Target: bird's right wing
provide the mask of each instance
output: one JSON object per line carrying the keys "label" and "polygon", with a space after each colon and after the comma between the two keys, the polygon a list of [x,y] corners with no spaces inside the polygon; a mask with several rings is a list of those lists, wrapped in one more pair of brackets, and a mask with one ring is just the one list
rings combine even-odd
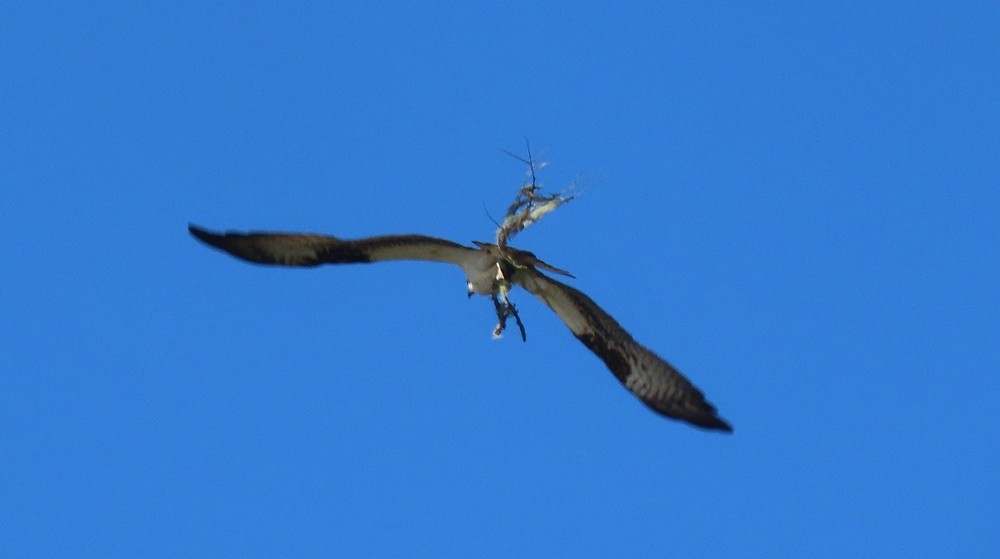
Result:
{"label": "bird's right wing", "polygon": [[308,267],[326,264],[368,263],[393,260],[418,260],[450,263],[465,267],[472,258],[482,252],[444,239],[420,235],[391,235],[349,240],[316,234],[256,232],[244,233],[237,232],[215,233],[189,224],[189,232],[198,239],[208,245],[226,252],[240,259],[259,264]]}

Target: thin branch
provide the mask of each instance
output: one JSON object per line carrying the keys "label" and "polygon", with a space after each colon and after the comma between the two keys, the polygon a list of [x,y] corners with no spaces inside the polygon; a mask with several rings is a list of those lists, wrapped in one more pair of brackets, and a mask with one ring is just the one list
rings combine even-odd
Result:
{"label": "thin branch", "polygon": [[502,151],[527,165],[530,182],[523,184],[513,202],[508,208],[503,221],[498,227],[496,235],[496,244],[501,250],[505,248],[508,240],[521,231],[539,220],[545,215],[553,211],[566,202],[572,199],[574,195],[563,195],[565,191],[551,195],[541,194],[541,186],[538,182],[536,171],[542,169],[546,164],[535,160],[531,154],[530,145],[526,139],[528,160],[503,149]]}

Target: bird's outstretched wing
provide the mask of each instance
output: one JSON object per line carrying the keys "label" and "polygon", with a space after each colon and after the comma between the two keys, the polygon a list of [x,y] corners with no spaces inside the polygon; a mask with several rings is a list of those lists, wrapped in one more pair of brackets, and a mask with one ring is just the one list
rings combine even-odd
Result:
{"label": "bird's outstretched wing", "polygon": [[560,318],[580,341],[600,358],[623,385],[650,408],[666,416],[685,421],[699,427],[731,432],[732,428],[727,422],[718,416],[716,410],[695,386],[670,364],[639,343],[615,320],[586,295],[578,290],[546,276],[530,267],[516,271],[514,281],[546,303]]}
{"label": "bird's outstretched wing", "polygon": [[253,232],[247,233],[229,232],[217,234],[189,224],[189,232],[204,243],[244,260],[260,264],[310,267],[327,264],[367,263],[394,260],[421,260],[448,263],[466,267],[471,259],[482,251],[443,239],[420,235],[393,235],[347,240],[325,235],[289,233]]}

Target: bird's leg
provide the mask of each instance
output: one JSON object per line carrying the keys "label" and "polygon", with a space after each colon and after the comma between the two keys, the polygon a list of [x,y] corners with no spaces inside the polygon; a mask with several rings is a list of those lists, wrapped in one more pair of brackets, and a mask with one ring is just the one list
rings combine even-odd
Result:
{"label": "bird's leg", "polygon": [[498,324],[494,328],[492,335],[493,339],[498,339],[502,337],[502,333],[506,327],[506,323],[507,313],[495,292],[491,294],[491,298],[494,304],[498,320]]}
{"label": "bird's leg", "polygon": [[490,294],[498,317],[498,323],[494,329],[493,336],[496,339],[502,337],[502,333],[506,327],[506,321],[508,317],[513,317],[517,324],[523,341],[526,341],[526,331],[514,304],[510,302],[507,294],[509,290],[509,284],[504,280],[498,280],[497,290]]}

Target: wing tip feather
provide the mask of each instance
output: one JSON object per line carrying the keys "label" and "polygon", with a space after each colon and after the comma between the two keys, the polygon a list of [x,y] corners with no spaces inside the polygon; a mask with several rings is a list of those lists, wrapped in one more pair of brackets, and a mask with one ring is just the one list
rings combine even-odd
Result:
{"label": "wing tip feather", "polygon": [[218,235],[212,233],[207,230],[200,227],[192,223],[188,223],[188,230],[191,235],[200,240],[206,243],[210,244],[213,239],[218,237]]}
{"label": "wing tip feather", "polygon": [[221,249],[226,250],[222,242],[226,235],[215,233],[189,222],[188,226],[188,230],[191,235],[200,241],[210,246]]}
{"label": "wing tip feather", "polygon": [[692,386],[697,396],[696,400],[682,404],[674,402],[651,400],[639,396],[639,399],[655,412],[670,419],[679,420],[701,429],[729,433],[733,433],[733,427],[724,419],[719,416],[715,407],[710,403],[706,401],[700,391]]}
{"label": "wing tip feather", "polygon": [[709,430],[718,431],[726,433],[733,433],[733,427],[726,421],[715,414],[695,417],[690,417],[682,418],[686,421],[697,427]]}

